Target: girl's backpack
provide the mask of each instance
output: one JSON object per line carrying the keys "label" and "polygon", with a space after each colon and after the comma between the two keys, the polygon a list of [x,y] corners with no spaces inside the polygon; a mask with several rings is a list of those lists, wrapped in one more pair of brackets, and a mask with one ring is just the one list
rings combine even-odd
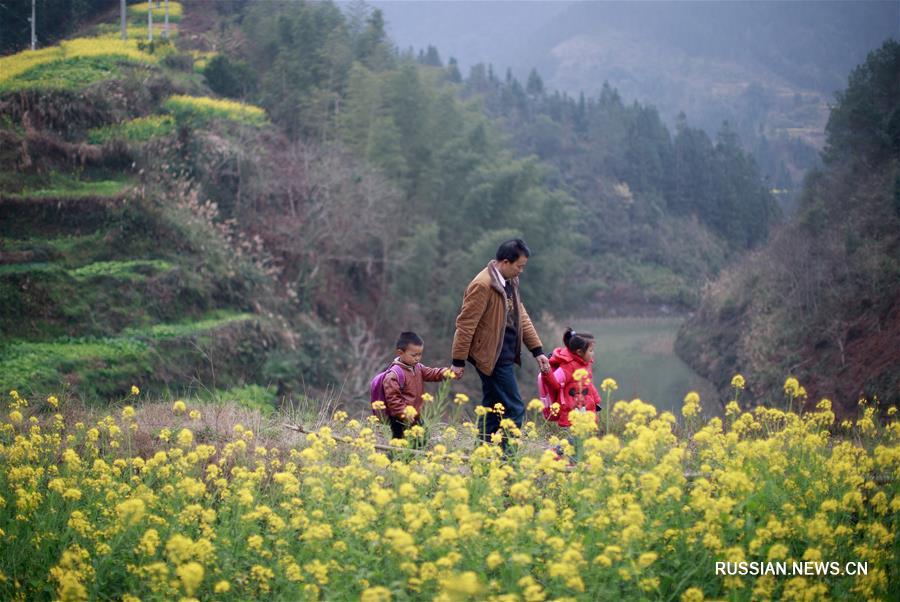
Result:
{"label": "girl's backpack", "polygon": [[[541,374],[539,371],[537,378],[539,397],[543,403],[543,414],[545,418],[550,421],[557,421],[559,417],[559,410],[555,414],[551,408],[552,404],[559,402],[559,395],[550,391],[545,384]],[[562,387],[565,380],[565,373],[560,366],[552,373],[552,377],[556,379],[560,384],[558,391],[562,392]]]}
{"label": "girl's backpack", "polygon": [[[376,375],[370,382],[370,403],[374,404],[377,401],[386,402],[386,397],[383,386],[385,377],[391,372],[395,374],[401,389],[404,385],[405,377],[403,369],[395,363]],[[373,406],[373,414],[384,420],[388,419],[386,410],[376,410]]]}

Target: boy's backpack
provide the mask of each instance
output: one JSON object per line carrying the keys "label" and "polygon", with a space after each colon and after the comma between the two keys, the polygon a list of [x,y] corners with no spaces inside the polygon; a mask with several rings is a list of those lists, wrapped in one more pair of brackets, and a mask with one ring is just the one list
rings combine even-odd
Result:
{"label": "boy's backpack", "polygon": [[[376,375],[370,382],[370,404],[379,401],[386,403],[386,397],[383,386],[384,380],[387,375],[392,372],[396,375],[399,385],[402,389],[405,379],[404,370],[396,364],[393,364],[386,369]],[[372,410],[374,414],[383,420],[387,419],[388,413],[384,410],[376,410],[373,406]]]}
{"label": "boy's backpack", "polygon": [[[537,376],[539,397],[543,403],[543,414],[546,419],[554,422],[558,420],[559,416],[559,412],[553,413],[551,409],[552,404],[559,402],[558,395],[549,391],[544,382],[540,371]],[[555,370],[551,376],[558,381],[565,380],[565,373],[561,367]],[[562,387],[563,383],[560,383],[560,387],[559,391],[562,391]]]}

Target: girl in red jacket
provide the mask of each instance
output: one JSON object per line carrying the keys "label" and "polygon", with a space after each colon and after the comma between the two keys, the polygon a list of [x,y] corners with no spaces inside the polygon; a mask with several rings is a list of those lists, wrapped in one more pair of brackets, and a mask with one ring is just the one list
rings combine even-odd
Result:
{"label": "girl in red jacket", "polygon": [[568,328],[563,337],[564,347],[556,348],[550,358],[551,371],[540,376],[551,399],[559,403],[559,411],[555,414],[551,411],[545,410],[545,415],[549,420],[558,422],[561,427],[571,427],[569,416],[572,411],[587,411],[599,413],[601,398],[593,383],[592,367],[595,341],[592,334],[575,332],[572,328]]}

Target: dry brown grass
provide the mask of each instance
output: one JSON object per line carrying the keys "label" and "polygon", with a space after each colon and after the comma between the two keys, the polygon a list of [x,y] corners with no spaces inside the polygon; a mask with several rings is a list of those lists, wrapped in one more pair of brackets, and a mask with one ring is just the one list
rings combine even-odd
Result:
{"label": "dry brown grass", "polygon": [[[67,433],[77,432],[76,423],[90,429],[110,415],[122,426],[121,411],[127,404],[134,407],[137,430],[130,435],[130,443],[123,442],[118,450],[109,449],[103,437],[99,444],[104,452],[115,455],[148,458],[172,446],[159,438],[163,429],[168,429],[173,439],[184,427],[193,433],[195,444],[213,444],[219,451],[227,443],[239,438],[235,431],[237,424],[254,433],[250,447],[260,446],[270,450],[278,450],[283,458],[293,449],[306,447],[306,434],[327,425],[338,442],[337,456],[349,455],[354,448],[348,443],[357,436],[358,427],[351,428],[347,425],[354,417],[336,421],[334,414],[338,408],[336,400],[319,400],[285,406],[270,416],[265,416],[257,410],[242,407],[235,403],[201,403],[186,400],[187,412],[175,414],[172,401],[150,401],[142,403],[126,400],[103,407],[91,407],[74,398],[63,402],[58,412],[63,416]],[[442,444],[449,453],[458,453],[465,457],[481,444],[478,437],[462,424],[439,423],[432,427],[428,442],[422,452],[427,453]],[[566,433],[557,427],[537,419],[539,438],[522,440],[520,455],[536,457],[549,447],[548,440],[552,435],[565,437]],[[51,427],[54,413],[45,404],[33,400],[26,413],[37,418],[43,429]],[[390,444],[391,434],[387,425],[373,424],[377,443],[384,446]],[[297,432],[284,425],[300,425],[305,432]],[[193,409],[201,415],[194,420],[189,417]],[[365,423],[367,416],[354,418]]]}

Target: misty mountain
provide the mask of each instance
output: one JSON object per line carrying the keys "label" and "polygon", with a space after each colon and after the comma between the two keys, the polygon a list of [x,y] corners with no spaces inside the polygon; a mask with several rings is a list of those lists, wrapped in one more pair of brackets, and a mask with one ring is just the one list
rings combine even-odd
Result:
{"label": "misty mountain", "polygon": [[400,49],[436,46],[443,59],[456,58],[464,72],[475,62],[491,63],[498,74],[509,68],[522,80],[536,67],[548,89],[597,97],[606,81],[626,100],[654,105],[670,126],[683,111],[691,123],[713,134],[726,119],[769,177],[774,188],[797,187],[804,173],[817,162],[817,152],[824,144],[824,128],[835,91],[841,88],[853,66],[863,61],[867,53],[900,30],[900,5],[896,2],[383,2],[371,3],[384,11],[388,33]]}

